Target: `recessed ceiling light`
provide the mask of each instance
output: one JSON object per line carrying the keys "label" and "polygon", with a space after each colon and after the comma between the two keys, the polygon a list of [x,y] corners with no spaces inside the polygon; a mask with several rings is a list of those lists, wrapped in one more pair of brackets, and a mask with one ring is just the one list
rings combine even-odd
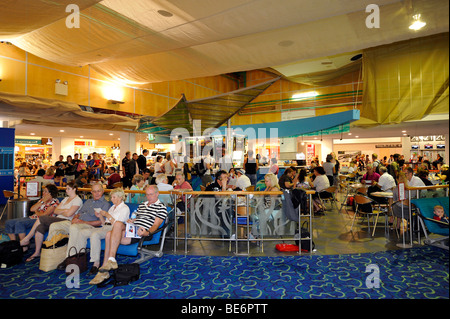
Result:
{"label": "recessed ceiling light", "polygon": [[172,13],[165,10],[158,10],[157,12],[161,15],[165,17],[172,17],[173,15]]}
{"label": "recessed ceiling light", "polygon": [[353,133],[348,133],[349,136],[353,135],[351,134]]}
{"label": "recessed ceiling light", "polygon": [[404,130],[403,129],[402,133],[406,133],[408,131]]}
{"label": "recessed ceiling light", "polygon": [[114,135],[112,134],[114,133],[109,133],[110,136]]}
{"label": "recessed ceiling light", "polygon": [[30,135],[35,135],[35,133],[30,133]]}
{"label": "recessed ceiling light", "polygon": [[355,138],[359,138],[359,136],[355,136]]}
{"label": "recessed ceiling light", "polygon": [[60,132],[64,132],[64,130],[59,130]]}
{"label": "recessed ceiling light", "polygon": [[85,136],[80,136],[80,138],[83,138]]}
{"label": "recessed ceiling light", "polygon": [[358,54],[354,56],[349,60],[353,61],[360,60],[358,59],[362,58],[362,54]]}
{"label": "recessed ceiling light", "polygon": [[285,40],[278,43],[278,45],[282,47],[288,47],[294,44],[294,42],[290,40]]}
{"label": "recessed ceiling light", "polygon": [[420,14],[417,14],[413,16],[414,21],[409,27],[409,29],[416,31],[422,28],[426,25],[426,23],[420,20]]}

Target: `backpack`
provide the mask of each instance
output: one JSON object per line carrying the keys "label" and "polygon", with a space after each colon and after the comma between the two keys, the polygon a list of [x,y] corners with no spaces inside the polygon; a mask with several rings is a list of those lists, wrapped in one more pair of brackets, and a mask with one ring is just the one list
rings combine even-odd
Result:
{"label": "backpack", "polygon": [[111,283],[114,287],[126,285],[130,283],[138,280],[140,276],[140,265],[137,263],[133,263],[129,264],[119,264],[117,269],[114,270],[110,278],[103,282],[97,285],[97,287],[101,288],[106,286]]}
{"label": "backpack", "polygon": [[18,264],[22,262],[23,254],[23,250],[21,246],[20,247],[20,242],[16,240],[11,240],[13,241],[7,241],[0,243],[0,267],[3,268],[10,267]]}
{"label": "backpack", "polygon": [[[296,245],[300,247],[302,251],[306,251],[309,252],[315,249],[315,245],[314,241],[311,240],[310,234],[308,229],[309,225],[308,221],[304,221],[301,227],[300,232],[301,230],[301,234],[300,237],[298,233],[296,233],[294,237],[300,239],[295,241]],[[312,243],[312,248],[311,246]]]}

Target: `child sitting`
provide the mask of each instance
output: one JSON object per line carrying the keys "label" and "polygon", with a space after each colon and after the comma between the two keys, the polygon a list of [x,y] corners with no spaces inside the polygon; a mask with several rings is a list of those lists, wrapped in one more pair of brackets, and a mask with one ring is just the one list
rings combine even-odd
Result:
{"label": "child sitting", "polygon": [[[445,214],[443,206],[437,205],[436,205],[433,212],[434,214],[433,219],[437,220],[441,222],[449,224],[449,219]],[[443,225],[439,225],[439,226],[444,227]]]}

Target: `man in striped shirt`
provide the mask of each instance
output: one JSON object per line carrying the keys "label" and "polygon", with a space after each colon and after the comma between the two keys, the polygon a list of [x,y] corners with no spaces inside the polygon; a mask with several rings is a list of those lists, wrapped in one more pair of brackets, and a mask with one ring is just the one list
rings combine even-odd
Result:
{"label": "man in striped shirt", "polygon": [[[167,215],[167,208],[158,199],[159,192],[156,185],[147,185],[144,189],[147,200],[139,205],[135,219],[130,219],[126,222],[138,226],[137,235],[144,237],[157,230],[165,220]],[[120,244],[124,245],[128,245],[135,242],[139,238],[133,238],[125,237],[125,224],[120,222],[114,224],[112,231],[107,233],[105,240],[105,250],[103,266],[99,268],[99,272],[95,278],[89,283],[93,285],[101,283],[104,280],[109,278],[109,271],[119,268],[115,258],[117,250]]]}

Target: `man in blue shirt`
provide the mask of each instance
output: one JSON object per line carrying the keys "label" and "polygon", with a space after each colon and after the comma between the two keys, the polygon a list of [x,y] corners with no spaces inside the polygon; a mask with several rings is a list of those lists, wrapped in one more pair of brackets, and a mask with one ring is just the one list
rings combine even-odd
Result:
{"label": "man in blue shirt", "polygon": [[[102,184],[97,183],[92,186],[91,192],[94,197],[85,201],[85,202],[78,212],[71,221],[65,221],[54,223],[50,226],[49,234],[51,232],[54,234],[61,233],[69,235],[68,247],[76,247],[77,251],[86,246],[86,237],[81,235],[84,229],[92,229],[101,225],[101,221],[95,214],[95,209],[97,208],[106,211],[108,211],[111,205],[105,198]],[[58,269],[65,270],[65,264],[64,262],[58,266]],[[67,256],[69,255],[70,251],[68,248],[67,252]]]}

